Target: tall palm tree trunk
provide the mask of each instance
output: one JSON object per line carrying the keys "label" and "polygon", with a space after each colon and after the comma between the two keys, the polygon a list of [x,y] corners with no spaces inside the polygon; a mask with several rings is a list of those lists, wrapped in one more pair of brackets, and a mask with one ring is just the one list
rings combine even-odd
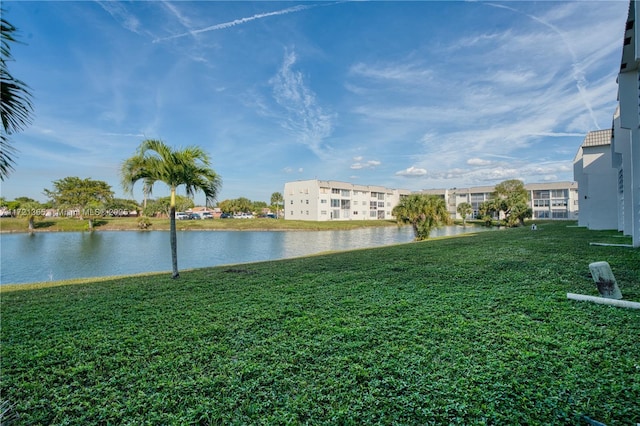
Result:
{"label": "tall palm tree trunk", "polygon": [[176,212],[175,187],[171,187],[170,214],[170,241],[172,261],[172,278],[175,279],[179,277],[178,267],[177,260],[177,247],[176,224],[175,214]]}

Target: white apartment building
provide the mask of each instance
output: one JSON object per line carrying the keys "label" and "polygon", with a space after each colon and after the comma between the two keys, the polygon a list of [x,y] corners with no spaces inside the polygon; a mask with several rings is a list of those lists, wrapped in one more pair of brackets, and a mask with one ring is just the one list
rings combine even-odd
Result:
{"label": "white apartment building", "polygon": [[618,77],[618,94],[619,106],[614,116],[613,123],[613,139],[611,144],[612,160],[612,165],[617,174],[617,185],[610,190],[616,192],[618,212],[617,217],[617,229],[625,234],[632,236],[632,245],[640,248],[640,44],[638,40],[640,33],[639,25],[640,11],[637,6],[636,1],[630,0],[628,17],[626,22],[620,70]]}
{"label": "white apartment building", "polygon": [[393,220],[392,210],[398,203],[401,196],[410,194],[409,190],[393,189],[378,186],[360,185],[336,181],[326,181],[314,179],[285,183],[283,196],[284,200],[284,215],[287,220],[325,221],[340,220]]}
{"label": "white apartment building", "polygon": [[[399,202],[402,197],[412,193],[408,190],[387,188],[380,186],[359,185],[340,181],[326,181],[314,179],[286,183],[283,191],[285,219],[292,220],[322,221],[341,220],[393,220],[392,210]],[[574,182],[555,182],[526,184],[525,188],[529,193],[529,205],[533,208],[533,219],[565,219],[574,220],[578,218],[578,184]],[[495,190],[495,186],[481,186],[468,188],[438,189],[418,191],[421,193],[440,196],[446,201],[451,218],[462,219],[456,210],[460,203],[466,202],[472,205],[474,211],[472,217],[477,217],[480,204],[491,199],[492,195]]]}
{"label": "white apartment building", "polygon": [[[580,187],[580,197],[581,209],[579,223],[592,229],[616,229],[632,237],[632,245],[640,248],[640,60],[640,51],[638,21],[640,14],[635,0],[630,0],[628,17],[626,21],[620,69],[618,76],[618,107],[614,114],[611,129],[590,133],[578,151],[574,163],[574,177]],[[590,136],[599,134],[608,135],[598,142]]]}
{"label": "white apartment building", "polygon": [[[523,185],[529,194],[529,206],[533,209],[533,219],[574,220],[578,218],[579,205],[578,196],[578,182],[551,182],[549,183],[536,183]],[[451,217],[455,219],[462,219],[456,208],[462,203],[469,203],[473,209],[472,218],[478,218],[481,204],[491,199],[495,190],[495,186],[478,186],[478,187],[424,190],[420,193],[441,196],[445,200]]]}
{"label": "white apartment building", "polygon": [[616,229],[618,220],[617,215],[617,198],[618,172],[611,167],[612,161],[611,147],[612,133],[611,129],[602,130],[589,132],[578,150],[573,162],[574,170],[574,178],[578,183],[578,191],[580,206],[580,212],[578,224],[593,230]]}

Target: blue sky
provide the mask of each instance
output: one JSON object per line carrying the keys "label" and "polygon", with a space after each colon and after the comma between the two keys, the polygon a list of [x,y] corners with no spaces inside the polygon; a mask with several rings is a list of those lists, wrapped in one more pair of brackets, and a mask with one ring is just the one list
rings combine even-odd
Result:
{"label": "blue sky", "polygon": [[[224,2],[202,1],[68,2],[4,1],[5,18],[18,28],[21,44],[14,44],[10,72],[33,88],[35,113],[32,126],[12,139],[18,151],[16,170],[2,185],[2,195],[9,200],[24,195],[44,201],[43,188],[52,188],[51,181],[71,175],[108,181],[118,196],[125,196],[120,185],[119,166],[145,138],[158,138],[175,147],[197,144],[207,151],[224,182],[218,200],[241,197],[265,202],[288,181],[317,178],[413,190],[490,185],[515,177],[530,183],[573,179],[572,160],[587,132],[610,127],[616,105],[618,72],[628,1],[499,2],[425,1],[401,2]],[[158,183],[153,196],[168,196],[168,188]],[[133,197],[142,200],[140,184]]]}

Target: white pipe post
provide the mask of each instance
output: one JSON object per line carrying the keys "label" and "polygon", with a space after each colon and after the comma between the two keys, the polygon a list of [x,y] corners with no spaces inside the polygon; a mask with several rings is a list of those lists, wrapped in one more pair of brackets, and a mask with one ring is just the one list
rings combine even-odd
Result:
{"label": "white pipe post", "polygon": [[640,302],[635,302],[623,300],[611,299],[602,297],[585,295],[571,293],[567,293],[567,299],[579,301],[586,301],[593,302],[599,304],[604,304],[613,306],[620,307],[635,309],[640,309]]}

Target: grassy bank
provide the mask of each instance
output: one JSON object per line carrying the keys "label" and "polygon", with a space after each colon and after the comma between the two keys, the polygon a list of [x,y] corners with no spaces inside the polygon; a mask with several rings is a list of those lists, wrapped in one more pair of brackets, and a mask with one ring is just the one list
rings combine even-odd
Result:
{"label": "grassy bank", "polygon": [[[176,220],[177,230],[347,230],[365,227],[388,226],[396,225],[394,221],[380,220],[356,221],[335,221],[319,222],[256,218],[258,219],[225,219],[203,220]],[[59,232],[88,231],[88,221],[75,218],[43,218],[35,222],[35,232]],[[138,218],[101,218],[94,221],[94,231],[138,230]],[[28,232],[28,221],[23,218],[0,218],[0,232]],[[169,219],[159,218],[150,218],[151,225],[150,230],[169,230]]]}
{"label": "grassy bank", "polygon": [[568,228],[565,223],[543,223],[536,232],[524,228],[306,258],[187,271],[176,282],[164,274],[35,289],[2,289],[2,398],[11,401],[23,424],[526,424],[579,424],[583,414],[611,426],[640,423],[640,311],[566,300],[566,292],[597,295],[587,264],[606,259],[611,265],[625,299],[640,301],[640,250],[618,247],[589,246],[589,241],[627,243],[615,233]]}

